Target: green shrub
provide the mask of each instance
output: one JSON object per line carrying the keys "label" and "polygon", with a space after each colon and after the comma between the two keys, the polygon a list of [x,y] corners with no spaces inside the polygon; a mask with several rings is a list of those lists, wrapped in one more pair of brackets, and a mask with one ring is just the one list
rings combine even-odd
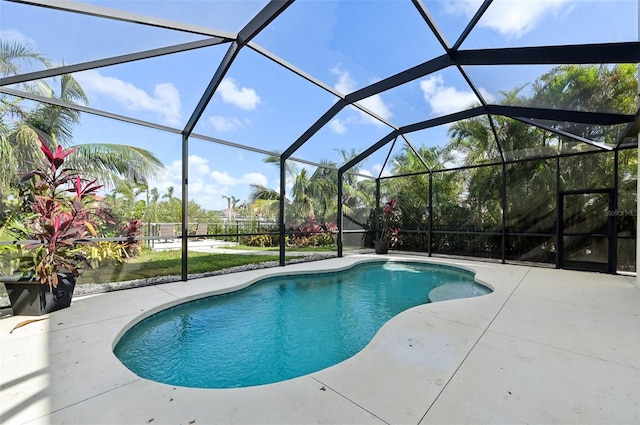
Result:
{"label": "green shrub", "polygon": [[332,246],[336,244],[336,243],[335,239],[333,235],[329,233],[321,233],[323,234],[318,234],[314,235],[311,237],[313,246]]}
{"label": "green shrub", "polygon": [[91,245],[86,246],[84,254],[92,268],[97,268],[100,266],[109,266],[122,263],[128,255],[124,245],[120,243],[112,241],[98,241]]}
{"label": "green shrub", "polygon": [[16,245],[0,245],[0,275],[5,276],[11,275],[18,270],[20,265],[21,259],[24,255],[24,250],[20,246]]}
{"label": "green shrub", "polygon": [[249,236],[242,237],[241,243],[246,246],[263,247],[270,247],[277,246],[277,236],[267,235],[253,235]]}

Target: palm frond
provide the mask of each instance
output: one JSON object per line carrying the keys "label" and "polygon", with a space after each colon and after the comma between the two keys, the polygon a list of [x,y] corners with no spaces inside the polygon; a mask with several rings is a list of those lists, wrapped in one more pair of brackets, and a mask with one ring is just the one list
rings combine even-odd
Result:
{"label": "palm frond", "polygon": [[21,63],[31,63],[38,62],[48,67],[50,66],[50,62],[43,56],[28,46],[17,42],[12,42],[5,40],[0,40],[0,75],[5,76],[14,75],[20,72],[20,67]]}
{"label": "palm frond", "polygon": [[78,150],[69,160],[69,165],[80,170],[91,178],[97,178],[99,182],[109,188],[115,187],[119,179],[124,179],[139,184],[148,184],[149,179],[156,178],[164,168],[163,164],[152,152],[138,147],[119,144],[97,143],[83,144],[73,146]]}
{"label": "palm frond", "polygon": [[251,184],[251,192],[249,196],[249,202],[253,203],[259,200],[266,200],[277,201],[281,198],[279,192],[273,189],[268,188],[262,185],[256,184]]}

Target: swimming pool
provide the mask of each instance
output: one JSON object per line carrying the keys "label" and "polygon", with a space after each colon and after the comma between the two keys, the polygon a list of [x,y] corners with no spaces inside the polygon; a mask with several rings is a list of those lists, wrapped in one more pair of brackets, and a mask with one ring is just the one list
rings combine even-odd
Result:
{"label": "swimming pool", "polygon": [[469,287],[468,296],[490,293],[489,289],[476,283],[472,272],[449,266],[412,262],[385,262],[378,261],[357,264],[348,269],[340,271],[279,276],[265,278],[243,290],[184,303],[164,310],[139,322],[126,332],[114,347],[114,352],[124,365],[141,377],[173,385],[202,388],[227,388],[253,386],[277,382],[308,374],[336,364],[354,355],[365,347],[384,323],[402,311],[429,302],[429,294],[433,289],[450,284]]}

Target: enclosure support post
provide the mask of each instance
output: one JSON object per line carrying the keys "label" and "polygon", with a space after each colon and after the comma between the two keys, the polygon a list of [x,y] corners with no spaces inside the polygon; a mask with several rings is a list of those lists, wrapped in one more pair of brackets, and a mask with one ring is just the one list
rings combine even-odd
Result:
{"label": "enclosure support post", "polygon": [[562,210],[563,206],[561,194],[560,162],[560,157],[556,157],[556,230],[556,245],[555,249],[556,255],[556,269],[561,268],[561,264],[562,252],[563,249],[562,244],[563,243],[562,238]]}
{"label": "enclosure support post", "polygon": [[375,229],[376,231],[374,240],[379,240],[381,236],[380,231],[380,180],[378,177],[375,181],[376,185],[375,200]]}
{"label": "enclosure support post", "polygon": [[280,177],[279,212],[279,216],[278,220],[279,224],[279,265],[284,267],[285,263],[285,212],[286,178],[286,158],[280,156]]}
{"label": "enclosure support post", "polygon": [[[640,273],[638,273],[638,269],[640,265],[640,239],[637,234],[637,224],[636,227],[636,262],[635,266],[636,274],[636,287],[640,288]],[[637,210],[640,203],[640,179],[636,178],[636,217],[637,215]],[[640,73],[637,73],[638,86],[637,106],[640,110]],[[636,149],[637,151],[637,165],[636,176],[640,175],[640,149]],[[640,140],[640,129],[639,127],[637,136],[637,140]],[[638,8],[638,17],[640,20],[640,8]],[[638,36],[639,41],[640,39],[640,29],[639,27]],[[637,216],[636,221],[637,223]]]}
{"label": "enclosure support post", "polygon": [[337,224],[338,228],[337,241],[337,254],[339,258],[343,257],[343,226],[344,222],[343,217],[343,172],[339,170],[338,172],[337,189]]}
{"label": "enclosure support post", "polygon": [[428,238],[427,236],[428,242],[428,256],[431,257],[432,255],[432,234],[433,212],[432,202],[433,196],[433,175],[430,171],[429,176],[429,180],[428,203]]}
{"label": "enclosure support post", "polygon": [[506,264],[506,234],[507,230],[506,223],[507,194],[507,178],[506,165],[503,161],[502,166],[502,195],[501,199],[502,207],[502,243],[501,241],[502,249],[501,256],[502,264]]}
{"label": "enclosure support post", "polygon": [[184,133],[182,136],[182,204],[181,225],[182,229],[181,236],[182,266],[181,274],[183,282],[188,280],[188,242],[187,238],[188,234],[188,136]]}
{"label": "enclosure support post", "polygon": [[[610,219],[609,226],[611,226],[609,233],[612,239],[609,245],[610,249],[609,260],[609,273],[616,274],[617,270],[618,247],[617,238],[618,231],[617,224],[617,214],[611,214],[610,212],[609,219]],[[613,210],[617,212],[618,208],[619,175],[619,150],[614,150],[614,187],[612,196],[613,198],[609,200]]]}

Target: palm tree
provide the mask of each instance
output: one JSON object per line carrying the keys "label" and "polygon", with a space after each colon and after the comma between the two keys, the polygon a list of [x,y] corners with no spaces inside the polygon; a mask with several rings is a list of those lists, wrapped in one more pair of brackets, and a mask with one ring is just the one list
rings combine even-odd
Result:
{"label": "palm tree", "polygon": [[159,193],[158,189],[155,187],[151,189],[150,188],[149,194],[150,192],[150,200],[148,203],[148,208],[152,208],[148,216],[149,220],[156,221],[157,221],[157,206],[159,197]]}
{"label": "palm tree", "polygon": [[157,188],[155,187],[150,190],[151,198],[151,205],[156,205],[158,201],[159,197],[159,192]]}
{"label": "palm tree", "polygon": [[308,193],[314,204],[314,210],[318,216],[320,222],[327,222],[330,217],[335,221],[335,216],[337,213],[337,177],[336,164],[322,159],[320,163],[325,167],[317,167],[309,180]]}
{"label": "palm tree", "polygon": [[[296,177],[298,174],[298,169],[294,161],[285,161],[285,174],[288,182],[292,183],[295,182]],[[263,159],[263,163],[273,164],[279,167],[280,163],[280,157],[273,155],[269,155]]]}
{"label": "palm tree", "polygon": [[[280,195],[278,191],[266,187],[258,184],[251,184],[252,189],[249,197],[250,209],[256,214],[269,217],[270,219],[274,219],[277,217],[279,210],[279,205]],[[290,203],[287,199],[286,203]]]}
{"label": "palm tree", "polygon": [[315,218],[313,203],[311,198],[309,195],[309,181],[306,168],[302,168],[300,172],[296,177],[292,191],[293,195],[292,210],[292,217],[289,217],[294,221],[303,221]]}
{"label": "palm tree", "polygon": [[[9,182],[15,182],[16,172],[29,157],[22,156],[27,152],[33,152],[33,149],[23,149],[19,146],[17,147],[10,143],[10,137],[14,131],[14,124],[27,115],[26,111],[21,108],[21,99],[5,95],[0,95],[0,150],[3,154],[3,160],[0,166],[0,194],[5,199],[5,194],[10,186]],[[5,40],[0,40],[0,76],[5,77],[19,73],[21,64],[33,65],[35,63],[39,63],[45,66],[49,66],[48,60],[44,57],[29,47],[18,43],[11,43]],[[41,82],[21,84],[21,88],[28,92],[39,94],[43,94],[45,83]],[[23,141],[20,137],[17,141]]]}
{"label": "palm tree", "polygon": [[[133,181],[121,179],[112,191],[117,203],[120,199],[119,205],[124,214],[127,218],[134,217],[136,210],[136,198],[147,191],[147,187],[146,183],[142,184]],[[121,197],[117,199],[117,195],[121,195]]]}
{"label": "palm tree", "polygon": [[[272,219],[277,217],[279,210],[280,192],[259,184],[250,184],[252,189],[248,200],[251,210],[255,213],[261,215],[265,215]],[[292,160],[285,163],[285,173],[287,181],[294,182],[297,175],[297,168]],[[263,160],[264,163],[272,164],[280,166],[280,156],[268,155]],[[286,206],[291,204],[290,200],[285,197]]]}
{"label": "palm tree", "polygon": [[[372,187],[373,182],[370,180],[360,180],[358,176],[353,173],[359,173],[360,164],[357,164],[350,169],[351,173],[345,173],[343,179],[343,208],[344,214],[354,217],[358,217],[364,220],[369,211],[375,202],[375,191]],[[353,149],[349,152],[345,149],[341,149],[340,152],[345,163],[356,157],[360,153]]]}
{"label": "palm tree", "polygon": [[[0,195],[9,191],[17,182],[17,173],[26,168],[28,163],[38,161],[41,155],[39,139],[43,140],[53,148],[59,144],[68,147],[74,147],[77,151],[68,164],[74,168],[81,169],[86,177],[96,178],[107,187],[114,187],[122,179],[143,183],[156,176],[164,167],[160,160],[152,153],[143,149],[120,144],[97,143],[85,144],[74,144],[73,129],[80,121],[80,113],[73,109],[65,108],[50,104],[38,104],[31,110],[21,109],[20,100],[5,96],[0,96],[0,117],[2,121],[0,128],[0,147],[3,153],[3,162],[0,166]],[[22,85],[27,91],[68,103],[88,104],[88,100],[82,88],[71,75],[63,75],[57,78],[60,83],[58,95],[44,80]],[[19,44],[2,41],[0,45],[0,72],[5,76],[19,73],[21,63],[37,61],[49,67],[49,61],[28,47]]]}
{"label": "palm tree", "polygon": [[164,199],[168,199],[168,202],[171,202],[173,198],[174,187],[172,186],[171,186],[167,188],[167,193],[166,193],[161,197]]}
{"label": "palm tree", "polygon": [[[310,217],[326,221],[330,218],[336,218],[337,212],[337,178],[336,163],[321,159],[320,164],[309,178],[307,170],[303,167],[300,171],[292,161],[286,162],[285,174],[288,182],[293,184],[291,198],[284,199],[288,206],[287,221],[303,221]],[[343,198],[344,214],[351,215],[360,213],[372,204],[373,192],[371,182],[361,181],[353,173],[344,174],[343,187]],[[249,199],[253,210],[262,214],[268,214],[274,217],[278,214],[280,196],[279,192],[259,185],[252,185],[252,192]],[[354,150],[349,152],[344,149],[340,151],[345,163],[356,156],[358,152]],[[281,164],[278,156],[269,156],[264,159],[264,163]],[[357,173],[359,166],[355,165],[350,171]]]}
{"label": "palm tree", "polygon": [[447,150],[453,158],[462,156],[463,160],[463,165],[475,165],[485,162],[496,162],[500,160],[499,151],[489,123],[487,117],[479,117],[456,122],[450,126],[449,133],[451,140],[447,146]]}
{"label": "palm tree", "polygon": [[236,211],[235,211],[237,203],[241,200],[232,196],[230,196],[222,195],[222,198],[227,199],[228,206],[227,210],[228,214],[227,213],[229,219],[234,218],[235,220],[235,215]]}

